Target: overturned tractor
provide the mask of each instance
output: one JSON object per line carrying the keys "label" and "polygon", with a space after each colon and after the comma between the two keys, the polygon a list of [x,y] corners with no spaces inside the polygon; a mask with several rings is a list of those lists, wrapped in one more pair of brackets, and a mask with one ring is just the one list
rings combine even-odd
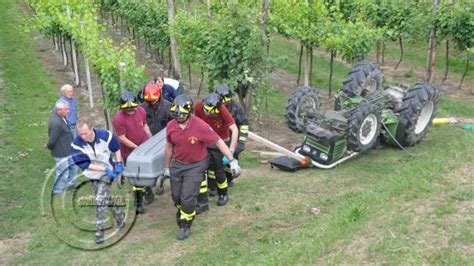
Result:
{"label": "overturned tractor", "polygon": [[378,65],[365,61],[354,65],[341,89],[335,97],[334,110],[326,111],[319,110],[321,99],[319,90],[309,87],[300,87],[289,97],[286,109],[286,117],[289,128],[296,132],[305,134],[305,139],[303,143],[296,151],[297,155],[311,158],[313,166],[324,168],[330,168],[347,159],[359,153],[367,152],[375,146],[384,143],[402,148],[415,145],[425,136],[439,105],[440,92],[436,86],[426,83],[417,83],[410,87],[399,85],[390,85],[382,88],[383,74]]}

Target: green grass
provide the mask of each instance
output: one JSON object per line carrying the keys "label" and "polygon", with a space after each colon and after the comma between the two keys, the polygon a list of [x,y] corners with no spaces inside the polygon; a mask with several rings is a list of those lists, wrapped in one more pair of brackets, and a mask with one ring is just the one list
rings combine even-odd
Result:
{"label": "green grass", "polygon": [[[426,68],[427,48],[427,44],[422,42],[412,42],[404,41],[404,53],[403,62],[408,63],[414,67],[416,67],[420,70],[424,70]],[[449,69],[448,75],[455,74],[458,80],[465,71],[465,54],[459,53],[453,46],[450,48]],[[437,74],[441,76],[444,75],[446,59],[445,56],[445,45],[444,42],[437,45],[435,67]],[[400,49],[397,41],[395,42],[390,41],[386,42],[385,57],[398,62],[400,54]],[[468,71],[465,82],[474,80],[474,75],[471,67],[471,71]]]}
{"label": "green grass", "polygon": [[1,187],[2,200],[1,207],[2,226],[0,230],[0,238],[4,239],[16,235],[20,232],[34,228],[38,223],[39,214],[38,201],[45,175],[43,171],[54,166],[54,162],[46,149],[41,146],[47,141],[47,124],[52,104],[58,98],[50,73],[45,70],[41,64],[38,56],[32,48],[30,36],[24,34],[18,26],[21,22],[21,13],[18,6],[18,1],[11,1],[1,0],[2,7],[0,41],[0,62],[4,76],[4,87],[2,92],[5,104],[1,105],[2,121],[2,130],[1,134],[2,144],[0,163],[0,171],[2,172]]}
{"label": "green grass", "polygon": [[[277,59],[281,62],[278,66],[290,73],[295,75],[295,81],[298,73],[298,66],[300,50],[299,45],[284,38],[277,35],[272,40],[270,47],[270,56]],[[327,90],[329,86],[329,58],[324,51],[324,57],[322,51],[315,49],[315,55],[313,59],[313,64],[312,83],[315,87]],[[342,82],[345,80],[350,69],[350,65],[348,64],[342,63],[335,61],[334,64],[332,87],[335,91],[342,87]],[[301,71],[300,84],[303,84],[304,69]]]}
{"label": "green grass", "polygon": [[[307,169],[291,174],[260,165],[261,158],[247,152],[240,158],[245,171],[230,190],[232,200],[225,208],[215,207],[215,198],[211,198],[211,211],[196,218],[191,238],[183,242],[175,240],[177,229],[174,219],[174,210],[169,195],[169,189],[148,208],[148,213],[139,217],[124,240],[110,248],[94,252],[77,250],[66,245],[56,237],[57,232],[50,216],[42,216],[40,200],[45,170],[54,166],[50,154],[41,147],[45,141],[50,108],[57,96],[51,76],[41,64],[30,35],[18,31],[21,17],[19,1],[0,0],[0,59],[5,86],[0,95],[3,100],[0,110],[1,132],[0,169],[3,175],[0,188],[1,201],[0,205],[1,225],[0,238],[3,254],[0,260],[15,264],[146,264],[222,264],[282,265],[305,264],[450,264],[463,265],[472,263],[474,255],[469,248],[474,244],[472,214],[473,190],[473,162],[474,133],[455,126],[434,125],[425,139],[418,145],[403,151],[393,148],[374,150],[353,159],[331,170]],[[474,114],[474,108],[471,102],[442,97],[440,114],[447,116],[468,116]],[[278,115],[269,118],[271,123],[282,123],[282,107],[287,100],[275,91],[269,98],[269,110]],[[337,74],[342,78],[346,71],[343,67]],[[312,208],[320,208],[320,214],[311,213]]]}

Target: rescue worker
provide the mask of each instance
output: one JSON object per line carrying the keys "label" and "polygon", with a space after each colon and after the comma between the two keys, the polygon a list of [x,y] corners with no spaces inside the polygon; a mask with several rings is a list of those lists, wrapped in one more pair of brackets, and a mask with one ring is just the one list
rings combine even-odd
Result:
{"label": "rescue worker", "polygon": [[96,244],[101,244],[104,240],[104,228],[107,218],[107,210],[110,207],[116,222],[116,227],[120,228],[124,227],[125,215],[122,209],[115,204],[111,197],[111,184],[118,174],[122,173],[124,169],[118,140],[109,130],[94,129],[86,119],[82,118],[77,121],[77,127],[78,135],[71,144],[72,150],[72,157],[75,164],[83,170],[83,175],[90,179],[96,198],[96,227],[95,240]]}
{"label": "rescue worker", "polygon": [[[222,102],[227,109],[231,114],[235,121],[236,125],[239,130],[238,140],[236,148],[234,152],[234,158],[239,159],[239,154],[245,150],[245,144],[247,140],[249,129],[249,123],[245,109],[242,106],[239,101],[234,98],[232,92],[229,87],[225,84],[220,84],[218,87],[216,92],[220,95]],[[231,187],[233,183],[233,178],[229,167],[228,166],[228,161],[224,161],[226,177],[227,177],[228,186]]]}
{"label": "rescue worker", "polygon": [[193,115],[193,102],[191,98],[185,95],[178,95],[173,103],[171,109],[174,119],[168,123],[166,130],[167,136],[167,141],[165,151],[165,162],[164,175],[170,178],[171,190],[172,198],[177,208],[176,218],[179,229],[178,236],[178,240],[183,240],[189,237],[191,233],[191,226],[196,214],[196,202],[201,184],[205,179],[205,172],[208,167],[208,157],[207,145],[212,145],[218,148],[220,152],[230,159],[230,166],[235,177],[240,174],[240,168],[237,160],[235,160],[227,146],[211,127],[199,118]]}
{"label": "rescue worker", "polygon": [[150,130],[152,135],[156,134],[166,127],[167,123],[172,119],[170,112],[171,103],[167,100],[161,97],[161,93],[160,90],[156,84],[150,83],[145,87],[144,92],[144,101],[141,105],[146,112],[146,121]]}
{"label": "rescue worker", "polygon": [[[225,106],[222,105],[220,96],[216,93],[211,93],[201,101],[196,103],[195,108],[196,116],[200,118],[210,125],[213,130],[221,137],[228,146],[231,152],[234,153],[237,144],[238,134],[238,129],[233,118]],[[217,193],[219,197],[217,201],[217,206],[222,206],[226,205],[229,199],[228,192],[228,185],[224,169],[223,160],[224,156],[216,146],[208,146],[208,150],[210,155],[210,160],[209,171],[207,172],[208,182],[211,183],[215,182],[217,189]],[[199,213],[209,209],[208,204],[207,189],[203,189],[199,196],[197,209]]]}
{"label": "rescue worker", "polygon": [[[157,85],[153,83],[150,83],[144,88],[143,93],[143,98],[144,102],[140,105],[146,110],[146,120],[152,134],[155,135],[163,129],[166,128],[167,123],[172,119],[170,112],[171,103],[167,100],[161,97],[161,91]],[[160,180],[162,181],[157,183],[157,187],[156,194],[161,195],[164,190],[164,180]],[[145,197],[145,203],[148,203],[147,197]],[[148,200],[151,202],[153,199]]]}
{"label": "rescue worker", "polygon": [[[151,132],[146,120],[146,113],[144,109],[140,107],[135,95],[132,92],[128,91],[121,96],[120,110],[114,117],[112,123],[121,145],[120,146],[121,154],[125,163],[127,158],[132,151],[151,137]],[[152,198],[153,193],[150,187],[133,186],[132,188],[134,192],[136,210],[139,215],[145,212],[143,205],[143,198],[147,193],[147,198]]]}
{"label": "rescue worker", "polygon": [[184,93],[184,88],[182,84],[182,83],[177,80],[169,78],[165,78],[161,76],[157,76],[153,81],[148,83],[137,95],[137,99],[141,102],[144,102],[144,95],[145,89],[149,84],[153,84],[157,85],[160,90],[161,98],[163,98],[167,100],[171,103],[177,95],[180,95]]}
{"label": "rescue worker", "polygon": [[160,76],[159,76],[154,79],[154,84],[156,84],[161,91],[162,96],[163,98],[169,100],[167,101],[173,102],[174,99],[178,94],[177,90],[172,86],[168,84],[165,84],[164,79],[164,77]]}

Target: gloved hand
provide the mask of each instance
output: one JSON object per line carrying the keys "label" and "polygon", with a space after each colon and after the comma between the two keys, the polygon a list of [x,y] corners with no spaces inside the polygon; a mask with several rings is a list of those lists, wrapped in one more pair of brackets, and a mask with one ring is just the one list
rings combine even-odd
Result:
{"label": "gloved hand", "polygon": [[163,175],[165,178],[169,178],[170,176],[170,169],[166,167],[165,166]]}
{"label": "gloved hand", "polygon": [[[230,161],[225,155],[222,160],[224,166],[229,165],[230,163]],[[234,155],[234,151],[232,150],[230,150],[231,154]]]}
{"label": "gloved hand", "polygon": [[238,160],[234,159],[235,160],[230,161],[230,167],[232,172],[232,176],[235,178],[237,178],[241,173],[241,169],[238,163]]}
{"label": "gloved hand", "polygon": [[116,176],[116,175],[113,171],[113,170],[108,167],[107,166],[104,170],[104,171],[111,180],[111,182],[115,180]]}
{"label": "gloved hand", "polygon": [[123,164],[121,163],[116,163],[115,166],[115,174],[117,175],[121,174],[124,170]]}

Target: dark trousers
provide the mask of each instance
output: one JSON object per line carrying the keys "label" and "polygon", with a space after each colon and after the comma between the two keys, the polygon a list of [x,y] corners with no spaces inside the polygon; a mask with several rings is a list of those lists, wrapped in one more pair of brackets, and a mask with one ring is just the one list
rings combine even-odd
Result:
{"label": "dark trousers", "polygon": [[188,164],[176,161],[173,162],[170,171],[171,176],[170,181],[172,198],[178,209],[179,215],[177,215],[177,219],[178,225],[183,222],[191,222],[194,218],[197,199],[201,184],[205,179],[205,172],[208,167],[208,158],[195,163],[190,163]]}
{"label": "dark trousers", "polygon": [[207,148],[210,156],[208,176],[208,185],[211,189],[215,189],[216,187],[219,195],[227,195],[227,189],[228,185],[224,167],[222,160],[224,156],[221,152],[216,146],[211,148]]}

